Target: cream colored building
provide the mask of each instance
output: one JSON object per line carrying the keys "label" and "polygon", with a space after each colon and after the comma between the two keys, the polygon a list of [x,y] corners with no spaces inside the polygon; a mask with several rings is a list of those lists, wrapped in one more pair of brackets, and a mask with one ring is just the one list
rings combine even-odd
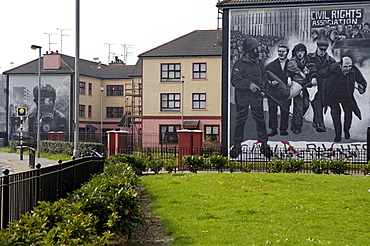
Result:
{"label": "cream colored building", "polygon": [[176,131],[180,129],[195,129],[204,131],[204,139],[214,142],[219,142],[221,138],[220,134],[221,130],[221,48],[217,42],[218,30],[203,30],[192,32],[160,46],[139,55],[142,60],[143,101],[142,128],[142,140],[143,146],[176,145],[178,140]]}

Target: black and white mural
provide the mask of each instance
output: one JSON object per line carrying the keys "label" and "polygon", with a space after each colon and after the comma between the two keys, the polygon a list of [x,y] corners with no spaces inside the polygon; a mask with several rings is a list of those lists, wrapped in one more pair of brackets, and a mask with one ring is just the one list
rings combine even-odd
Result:
{"label": "black and white mural", "polygon": [[[37,117],[38,106],[40,106],[40,130],[42,139],[49,139],[48,134],[55,132],[66,134],[70,132],[70,121],[71,99],[70,95],[71,91],[71,76],[55,76],[41,75],[40,100],[40,105],[38,105],[38,76],[10,76],[9,87],[9,116],[8,127],[9,141],[19,140],[21,130],[24,138],[25,139],[34,139],[36,135],[38,126]],[[26,116],[22,118],[17,115],[17,108],[26,107]]]}
{"label": "black and white mural", "polygon": [[366,135],[369,119],[369,94],[367,86],[370,80],[370,4],[356,4],[354,5],[336,5],[275,8],[254,8],[230,10],[229,21],[229,68],[228,85],[229,89],[228,118],[228,144],[231,158],[239,158],[245,147],[257,147],[264,156],[271,157],[277,147],[283,147],[290,150],[288,157],[299,156],[299,149],[318,149],[318,155],[312,158],[319,158],[332,154],[333,149],[341,150],[344,158],[360,148],[366,149]]}

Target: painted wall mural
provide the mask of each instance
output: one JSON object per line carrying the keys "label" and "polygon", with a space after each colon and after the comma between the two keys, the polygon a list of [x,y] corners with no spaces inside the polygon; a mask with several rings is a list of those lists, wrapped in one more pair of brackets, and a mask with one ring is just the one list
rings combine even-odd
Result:
{"label": "painted wall mural", "polygon": [[370,117],[368,84],[370,79],[370,7],[367,3],[354,5],[337,5],[272,8],[254,8],[230,10],[229,25],[229,78],[228,143],[231,158],[238,158],[246,147],[256,147],[265,156],[272,157],[277,146],[289,149],[305,149],[320,148],[318,153],[342,149],[342,153],[347,152],[353,154],[360,148],[366,149],[366,134]]}
{"label": "painted wall mural", "polygon": [[[24,139],[31,139],[31,142],[36,137],[38,122],[37,124],[38,82],[38,76],[10,76],[9,87],[9,119],[8,123],[9,129],[9,140],[12,141],[19,140],[20,132],[22,131]],[[70,76],[62,76],[52,75],[54,76],[41,75],[41,85],[40,89],[41,93],[40,102],[41,103],[40,107],[41,114],[40,121],[41,139],[48,139],[51,132],[62,132],[67,135],[70,131],[70,112],[71,98],[70,96],[71,80]],[[21,107],[26,107],[26,115],[22,120],[17,114],[17,109]]]}

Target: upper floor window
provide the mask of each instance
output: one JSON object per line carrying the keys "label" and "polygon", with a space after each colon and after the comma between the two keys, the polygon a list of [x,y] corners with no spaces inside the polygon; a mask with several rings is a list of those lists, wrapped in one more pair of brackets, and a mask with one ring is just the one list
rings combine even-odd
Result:
{"label": "upper floor window", "polygon": [[193,93],[192,100],[192,104],[193,109],[206,109],[206,93]]}
{"label": "upper floor window", "polygon": [[81,94],[85,94],[86,84],[85,82],[79,82],[79,93]]}
{"label": "upper floor window", "polygon": [[118,118],[123,117],[123,107],[107,107],[106,110],[106,117],[109,118]]}
{"label": "upper floor window", "polygon": [[88,86],[88,95],[92,95],[92,83],[89,83]]}
{"label": "upper floor window", "polygon": [[107,96],[123,96],[123,85],[107,85]]}
{"label": "upper floor window", "polygon": [[79,116],[81,117],[85,117],[85,105],[79,105]]}
{"label": "upper floor window", "polygon": [[180,93],[164,93],[162,94],[161,95],[161,111],[179,111],[181,106],[180,99]]}
{"label": "upper floor window", "polygon": [[206,63],[193,63],[193,79],[206,79],[207,75],[206,67]]}
{"label": "upper floor window", "polygon": [[181,64],[179,63],[176,63],[172,64],[161,64],[161,81],[164,82],[180,82],[181,76]]}
{"label": "upper floor window", "polygon": [[215,125],[214,126],[210,125],[206,126],[205,127],[205,140],[208,141],[219,141],[219,126]]}
{"label": "upper floor window", "polygon": [[91,118],[92,116],[92,105],[89,105],[88,108],[88,117]]}

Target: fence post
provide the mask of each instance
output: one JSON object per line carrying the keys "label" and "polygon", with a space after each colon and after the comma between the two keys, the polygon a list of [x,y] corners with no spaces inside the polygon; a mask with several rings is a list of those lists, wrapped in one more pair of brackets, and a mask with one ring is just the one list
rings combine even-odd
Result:
{"label": "fence post", "polygon": [[9,191],[9,170],[7,169],[6,168],[3,172],[4,175],[3,182],[2,202],[1,206],[2,210],[1,212],[2,216],[2,221],[1,228],[6,228],[9,221],[9,212],[10,214],[9,207],[10,198],[9,196],[10,192]]}
{"label": "fence post", "polygon": [[36,204],[37,206],[37,202],[41,200],[41,190],[40,192],[41,188],[41,165],[39,162],[37,165],[36,163],[37,173],[36,190],[35,199],[36,197]]}
{"label": "fence post", "polygon": [[59,165],[59,190],[58,194],[59,192],[57,199],[63,196],[63,182],[62,171],[63,173],[62,166],[62,161],[61,159],[57,159],[59,160],[57,161]]}

